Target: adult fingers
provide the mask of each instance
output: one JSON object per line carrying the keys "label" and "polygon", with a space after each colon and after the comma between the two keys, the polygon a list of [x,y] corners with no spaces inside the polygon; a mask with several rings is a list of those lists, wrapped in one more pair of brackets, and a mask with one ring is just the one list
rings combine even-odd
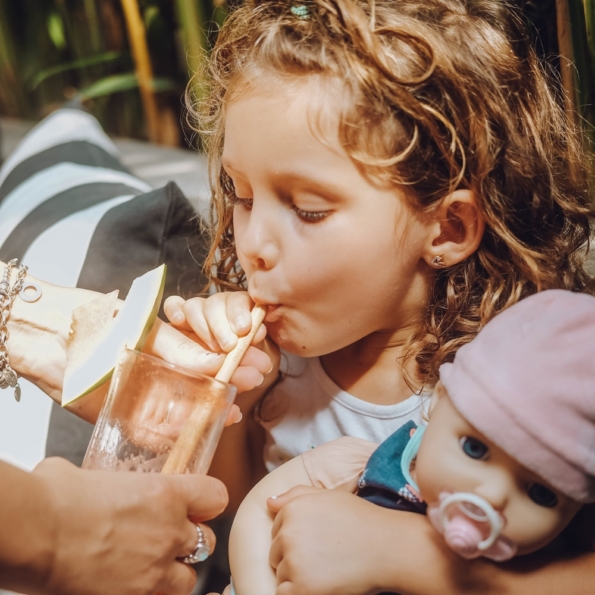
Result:
{"label": "adult fingers", "polygon": [[202,536],[209,547],[209,555],[213,554],[216,544],[216,536],[212,529],[207,525],[190,521],[189,521],[187,530],[188,536],[185,540],[184,545],[180,547],[179,558],[183,558],[194,553],[198,543],[198,535],[197,526],[202,533]]}
{"label": "adult fingers", "polygon": [[172,564],[168,572],[161,583],[158,588],[158,592],[163,595],[187,595],[191,593],[196,583],[196,573],[192,566],[179,561]]}
{"label": "adult fingers", "polygon": [[217,479],[204,475],[180,475],[170,478],[175,482],[187,508],[187,516],[194,522],[200,522],[211,519],[221,513],[226,507],[228,503],[228,497],[227,490],[224,484]]}

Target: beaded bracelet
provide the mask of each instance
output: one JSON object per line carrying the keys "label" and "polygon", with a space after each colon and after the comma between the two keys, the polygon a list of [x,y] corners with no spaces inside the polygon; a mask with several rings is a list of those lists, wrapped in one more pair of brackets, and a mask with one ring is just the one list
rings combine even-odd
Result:
{"label": "beaded bracelet", "polygon": [[[18,266],[18,259],[12,259],[7,264],[0,282],[0,389],[15,388],[14,395],[17,402],[21,399],[21,389],[18,383],[18,376],[10,364],[7,347],[8,331],[7,325],[13,303],[18,294],[26,302],[36,301],[42,295],[41,287],[32,281],[25,284],[25,278],[28,268],[20,264],[17,269],[17,277],[11,288],[10,282],[13,269]],[[34,293],[26,293],[27,289],[32,289]]]}

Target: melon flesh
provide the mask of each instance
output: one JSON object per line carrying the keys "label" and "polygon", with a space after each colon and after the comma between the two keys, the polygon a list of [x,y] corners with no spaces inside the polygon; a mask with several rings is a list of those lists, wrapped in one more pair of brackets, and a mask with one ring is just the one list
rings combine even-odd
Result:
{"label": "melon flesh", "polygon": [[[116,317],[106,321],[107,331],[97,332],[89,330],[94,324],[83,323],[73,315],[73,336],[69,345],[68,364],[65,375],[61,403],[63,407],[85,396],[110,379],[120,352],[124,348],[141,349],[157,317],[164,289],[166,269],[165,264],[136,279],[133,283],[127,296]],[[86,353],[82,356],[71,352],[84,344]],[[89,346],[89,332],[96,337],[94,345]],[[93,306],[79,319],[93,315]],[[97,307],[98,320],[105,319],[105,314],[100,315]],[[94,326],[105,326],[99,323]]]}

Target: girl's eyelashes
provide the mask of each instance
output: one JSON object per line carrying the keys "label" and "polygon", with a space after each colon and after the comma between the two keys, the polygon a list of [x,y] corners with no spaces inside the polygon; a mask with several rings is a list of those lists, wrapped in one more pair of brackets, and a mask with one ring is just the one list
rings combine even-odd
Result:
{"label": "girl's eyelashes", "polygon": [[558,498],[555,492],[543,485],[538,483],[531,483],[527,488],[527,493],[530,499],[537,505],[548,508],[554,508],[558,503]]}
{"label": "girl's eyelashes", "polygon": [[[324,211],[308,211],[300,208],[295,205],[292,205],[292,209],[301,220],[307,223],[316,223],[324,219],[329,216],[331,212],[330,210]],[[229,195],[228,200],[230,206],[241,206],[249,210],[252,208],[253,202],[253,198],[241,198],[235,195]]]}
{"label": "girl's eyelashes", "polygon": [[234,207],[237,206],[242,206],[249,210],[252,208],[253,200],[252,198],[241,198],[234,195],[230,195],[227,197],[229,205]]}
{"label": "girl's eyelashes", "polygon": [[293,209],[297,216],[304,221],[308,223],[315,223],[320,221],[324,219],[329,216],[331,212],[330,210],[324,211],[308,211],[301,209],[294,205],[293,204]]}
{"label": "girl's eyelashes", "polygon": [[464,453],[471,458],[478,460],[486,460],[489,455],[489,448],[481,441],[475,438],[469,436],[465,436],[460,439],[459,443]]}

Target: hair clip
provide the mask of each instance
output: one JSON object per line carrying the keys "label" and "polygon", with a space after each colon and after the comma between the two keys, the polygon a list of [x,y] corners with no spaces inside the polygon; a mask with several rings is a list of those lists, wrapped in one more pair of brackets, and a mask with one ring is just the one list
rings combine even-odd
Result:
{"label": "hair clip", "polygon": [[307,6],[303,5],[295,5],[290,8],[292,14],[299,18],[303,20],[311,18],[310,17],[309,10]]}

